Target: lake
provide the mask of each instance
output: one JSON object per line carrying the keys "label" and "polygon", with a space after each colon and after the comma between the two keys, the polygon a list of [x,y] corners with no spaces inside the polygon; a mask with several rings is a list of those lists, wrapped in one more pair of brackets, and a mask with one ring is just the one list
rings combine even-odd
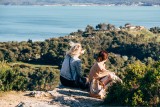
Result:
{"label": "lake", "polygon": [[69,33],[77,31],[79,29],[84,30],[87,25],[92,25],[94,28],[97,24],[102,23],[110,23],[116,26],[116,27],[123,26],[127,23],[130,23],[134,25],[141,25],[146,27],[149,28],[157,26],[160,27],[160,7],[144,6],[5,6],[1,5],[0,8],[0,40],[1,42],[8,41],[26,41],[30,39],[34,41],[42,41],[49,38],[64,36],[69,34]]}

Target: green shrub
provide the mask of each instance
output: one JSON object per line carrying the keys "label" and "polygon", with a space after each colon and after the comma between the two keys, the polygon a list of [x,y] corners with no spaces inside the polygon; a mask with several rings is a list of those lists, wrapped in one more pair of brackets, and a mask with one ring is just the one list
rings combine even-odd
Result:
{"label": "green shrub", "polygon": [[50,90],[54,89],[57,85],[59,81],[59,71],[53,68],[48,68],[39,67],[38,69],[36,68],[25,68],[27,67],[20,68],[20,67],[16,65],[14,68],[14,66],[10,67],[6,62],[0,62],[0,91],[19,90],[25,91],[23,90]]}
{"label": "green shrub", "polygon": [[110,105],[129,106],[156,106],[160,105],[160,62],[157,62],[152,65],[147,65],[147,66],[139,61],[138,61],[133,64],[129,65],[123,74],[124,75],[123,84],[115,84],[111,87],[109,88],[109,92],[104,102],[105,104]]}

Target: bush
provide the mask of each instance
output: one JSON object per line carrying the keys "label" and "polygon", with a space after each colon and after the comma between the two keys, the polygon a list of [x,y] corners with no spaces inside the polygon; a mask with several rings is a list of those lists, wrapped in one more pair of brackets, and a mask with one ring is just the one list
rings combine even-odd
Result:
{"label": "bush", "polygon": [[111,88],[110,86],[109,92],[104,102],[104,103],[108,105],[112,105],[131,106],[156,106],[160,105],[160,62],[157,62],[152,65],[147,65],[147,66],[139,61],[138,61],[133,64],[129,65],[127,69],[123,73],[125,78],[123,80],[123,84],[114,84]]}
{"label": "bush", "polygon": [[25,90],[50,90],[54,89],[57,84],[58,84],[59,80],[59,71],[55,69],[51,68],[42,68],[42,67],[35,69],[21,68],[16,66],[15,68],[13,65],[12,69],[7,63],[1,62],[0,63],[0,91],[4,91],[15,90],[19,91],[20,90],[24,91]]}

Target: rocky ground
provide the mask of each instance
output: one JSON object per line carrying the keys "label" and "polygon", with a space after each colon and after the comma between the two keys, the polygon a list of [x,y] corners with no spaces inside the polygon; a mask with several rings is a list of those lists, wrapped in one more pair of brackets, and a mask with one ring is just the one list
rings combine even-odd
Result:
{"label": "rocky ground", "polygon": [[82,91],[84,90],[70,88],[61,86],[56,88],[52,91],[46,91],[48,92],[40,91],[35,91],[17,92],[8,92],[4,94],[4,93],[0,95],[0,107],[94,107],[99,106],[97,107],[102,107],[102,105],[99,105],[103,102],[102,100],[89,97],[89,95],[87,91]]}

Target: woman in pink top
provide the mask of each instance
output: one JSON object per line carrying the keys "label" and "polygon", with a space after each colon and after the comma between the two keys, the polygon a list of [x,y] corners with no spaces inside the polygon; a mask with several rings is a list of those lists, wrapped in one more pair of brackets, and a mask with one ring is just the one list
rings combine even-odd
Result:
{"label": "woman in pink top", "polygon": [[[102,88],[103,87],[104,90],[106,90],[108,83],[110,83],[112,81],[118,81],[122,82],[122,80],[118,77],[114,74],[116,73],[110,71],[106,69],[105,64],[105,63],[108,59],[108,53],[105,51],[100,51],[96,60],[98,62],[94,62],[96,63],[91,67],[89,74],[89,80],[90,84],[93,84],[92,83],[94,79],[94,84],[100,84],[103,86],[101,87],[100,86],[100,89],[98,85],[91,86],[93,85],[90,86],[90,95],[94,97],[97,97],[100,91],[102,90]],[[92,89],[94,88],[96,89],[94,89],[96,93],[92,92],[93,91]],[[95,80],[98,80],[98,82],[95,82]],[[96,95],[97,93],[97,96]]]}
{"label": "woman in pink top", "polygon": [[111,71],[106,70],[105,65],[106,60],[107,62],[108,57],[108,53],[105,51],[100,51],[97,58],[97,62],[95,63],[94,64],[91,68],[90,70],[89,77],[89,81],[91,82],[93,78],[96,79],[100,79],[107,75],[108,75],[109,78],[105,81],[103,83],[105,84],[110,81],[110,79],[109,72]]}

